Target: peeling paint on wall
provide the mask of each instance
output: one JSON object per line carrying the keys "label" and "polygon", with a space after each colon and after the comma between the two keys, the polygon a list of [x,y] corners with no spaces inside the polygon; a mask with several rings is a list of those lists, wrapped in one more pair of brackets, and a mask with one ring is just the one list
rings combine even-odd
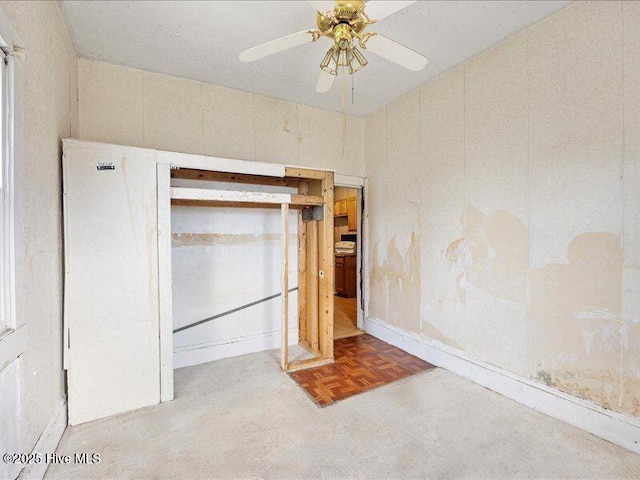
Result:
{"label": "peeling paint on wall", "polygon": [[457,278],[457,286],[458,294],[462,302],[466,302],[464,283],[469,282],[488,293],[506,300],[520,303],[526,301],[526,276],[528,265],[527,227],[514,215],[504,210],[499,210],[489,215],[485,215],[472,205],[467,205],[461,220],[463,231],[463,237],[452,242],[447,249],[446,256],[451,263],[459,266],[462,270]]}
{"label": "peeling paint on wall", "polygon": [[574,395],[610,407],[620,403],[620,367],[622,312],[622,249],[620,236],[605,232],[594,232],[577,235],[570,243],[567,250],[568,263],[553,263],[531,271],[529,275],[529,310],[533,328],[531,352],[532,369],[536,378],[543,379],[547,384]]}
{"label": "peeling paint on wall", "polygon": [[427,322],[428,321],[423,321],[421,325],[421,333],[426,336],[432,339],[440,342],[451,347],[459,350],[464,351],[464,347],[454,340],[447,337],[439,330],[433,325]]}
{"label": "peeling paint on wall", "polygon": [[382,317],[397,327],[417,333],[420,331],[420,254],[419,239],[413,231],[404,257],[397,246],[397,239],[395,235],[387,245],[386,259],[380,264],[379,253],[380,241],[374,245],[371,257],[371,285],[372,311],[383,314]]}

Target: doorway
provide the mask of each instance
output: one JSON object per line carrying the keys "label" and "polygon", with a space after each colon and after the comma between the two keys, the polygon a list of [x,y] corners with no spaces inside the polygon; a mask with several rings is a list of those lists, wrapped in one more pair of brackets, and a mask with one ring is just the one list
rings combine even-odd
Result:
{"label": "doorway", "polygon": [[364,333],[358,328],[359,308],[361,293],[360,283],[361,259],[359,252],[361,248],[361,234],[362,188],[336,186],[334,193],[334,263],[335,283],[334,306],[334,341]]}

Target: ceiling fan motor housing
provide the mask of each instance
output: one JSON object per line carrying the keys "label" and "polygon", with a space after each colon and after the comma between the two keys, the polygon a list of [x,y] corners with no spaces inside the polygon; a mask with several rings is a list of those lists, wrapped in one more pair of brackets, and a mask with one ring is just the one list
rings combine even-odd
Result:
{"label": "ceiling fan motor housing", "polygon": [[[322,12],[318,11],[317,16],[317,25],[320,32],[325,36],[332,38],[337,34],[337,27],[343,25],[348,26],[350,31],[351,36],[360,34],[367,27],[367,22],[363,14],[365,3],[361,0],[337,0],[335,8],[333,10]],[[344,33],[345,28],[341,26],[340,32]]]}

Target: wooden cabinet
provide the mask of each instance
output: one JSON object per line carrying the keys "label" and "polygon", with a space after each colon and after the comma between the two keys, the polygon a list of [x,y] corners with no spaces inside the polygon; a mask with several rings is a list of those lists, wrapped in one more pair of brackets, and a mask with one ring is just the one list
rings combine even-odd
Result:
{"label": "wooden cabinet", "polygon": [[348,232],[357,232],[357,196],[354,196],[347,199],[338,200],[334,202],[334,217],[348,217]]}
{"label": "wooden cabinet", "polygon": [[348,227],[349,232],[357,232],[357,197],[354,196],[348,199],[347,202]]}
{"label": "wooden cabinet", "polygon": [[347,205],[347,201],[348,200],[344,199],[343,200],[339,200],[335,201],[334,206],[334,216],[345,216],[348,214]]}
{"label": "wooden cabinet", "polygon": [[356,255],[350,255],[346,256],[335,256],[335,285],[336,293],[341,296],[347,298],[352,298],[356,297],[357,293],[356,275],[357,259]]}

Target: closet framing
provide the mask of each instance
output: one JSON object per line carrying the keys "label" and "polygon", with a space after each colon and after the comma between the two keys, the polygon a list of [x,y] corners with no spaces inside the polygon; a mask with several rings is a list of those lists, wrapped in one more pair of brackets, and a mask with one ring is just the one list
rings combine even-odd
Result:
{"label": "closet framing", "polygon": [[[220,183],[279,186],[294,188],[298,193],[271,193],[251,191],[219,190],[185,187],[170,187],[169,193],[171,205],[192,206],[208,206],[272,208],[281,209],[281,226],[283,258],[281,280],[282,321],[281,368],[287,372],[333,362],[333,296],[334,286],[333,233],[334,175],[332,171],[291,167],[284,167],[284,177],[239,173],[233,173],[192,168],[186,168],[170,165],[170,179],[210,181]],[[289,318],[288,313],[290,280],[288,275],[289,253],[288,245],[289,221],[289,209],[297,209],[298,233],[297,245],[298,267],[297,277],[298,299],[299,344],[313,354],[312,358],[295,362],[289,362],[288,341]]]}
{"label": "closet framing", "polygon": [[[69,424],[74,425],[174,399],[171,205],[275,208],[281,212],[283,258],[281,267],[282,343],[281,368],[287,372],[333,362],[333,304],[334,282],[333,239],[334,171],[171,152],[69,139],[63,140],[63,189],[65,264],[63,358],[68,380]],[[288,337],[289,287],[294,287],[298,287],[299,344],[313,354],[313,358],[296,362],[289,362]],[[289,209],[297,211],[298,233],[296,250],[289,253]],[[289,254],[298,258],[297,278],[288,278]],[[253,186],[281,186],[286,193],[270,193]],[[172,187],[172,179],[209,181],[209,184],[182,182]]]}

